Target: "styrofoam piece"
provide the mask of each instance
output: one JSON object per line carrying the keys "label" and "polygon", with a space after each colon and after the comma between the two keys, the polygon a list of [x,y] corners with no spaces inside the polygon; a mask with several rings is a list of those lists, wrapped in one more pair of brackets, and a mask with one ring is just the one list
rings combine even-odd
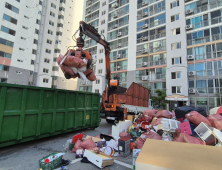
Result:
{"label": "styrofoam piece", "polygon": [[127,131],[132,124],[132,121],[130,120],[127,120],[123,121],[118,121],[120,122],[116,125],[112,125],[112,136],[119,137],[119,133],[123,132],[127,132]]}
{"label": "styrofoam piece", "polygon": [[194,130],[201,139],[205,142],[209,141],[215,138],[213,134],[212,133],[214,128],[209,126],[206,124],[202,122],[194,129]]}
{"label": "styrofoam piece", "polygon": [[162,129],[165,131],[175,132],[176,129],[180,128],[180,122],[175,120],[170,119],[162,118],[161,123],[162,123],[164,128]]}
{"label": "styrofoam piece", "polygon": [[213,130],[213,135],[218,139],[219,143],[222,143],[222,132],[219,130],[215,128]]}

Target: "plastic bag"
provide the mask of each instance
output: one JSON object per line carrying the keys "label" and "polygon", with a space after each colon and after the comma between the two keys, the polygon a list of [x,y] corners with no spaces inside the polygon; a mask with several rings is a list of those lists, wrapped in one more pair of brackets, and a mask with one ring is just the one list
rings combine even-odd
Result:
{"label": "plastic bag", "polygon": [[84,149],[92,150],[95,146],[96,148],[96,145],[94,141],[93,142],[92,137],[89,138],[85,140],[85,141],[81,143],[80,147],[82,147]]}
{"label": "plastic bag", "polygon": [[162,118],[157,118],[152,124],[152,126],[156,126],[160,124],[161,124],[161,122]]}
{"label": "plastic bag", "polygon": [[106,145],[118,151],[118,141],[116,141],[112,139],[110,141],[106,141]]}
{"label": "plastic bag", "polygon": [[211,125],[211,124],[208,119],[203,116],[197,112],[195,111],[193,111],[189,113],[184,116],[191,122],[196,125],[198,125],[202,122],[203,122],[209,125],[210,127]]}
{"label": "plastic bag", "polygon": [[139,149],[143,149],[142,148],[145,142],[140,136],[136,141],[135,144],[135,148]]}
{"label": "plastic bag", "polygon": [[153,116],[154,118],[158,110],[150,109],[146,110],[142,113],[153,118]]}
{"label": "plastic bag", "polygon": [[206,145],[205,142],[204,142],[200,139],[197,138],[184,133],[181,133],[179,137],[178,137],[176,141],[178,142],[182,142],[196,144]]}
{"label": "plastic bag", "polygon": [[101,148],[106,147],[106,141],[98,141],[97,143],[97,147]]}
{"label": "plastic bag", "polygon": [[148,113],[143,113],[142,118],[146,121],[151,122],[153,118],[154,117],[149,116]]}
{"label": "plastic bag", "polygon": [[165,110],[161,110],[157,112],[156,115],[157,118],[166,118],[171,119],[172,115],[168,112],[170,111]]}
{"label": "plastic bag", "polygon": [[82,148],[80,145],[82,144],[82,141],[81,140],[77,140],[77,141],[74,146],[74,147],[71,152],[75,152],[74,153],[79,149],[83,149]]}
{"label": "plastic bag", "polygon": [[130,135],[135,136],[133,137],[139,138],[141,134],[141,133],[137,131],[134,129],[133,128],[130,132]]}
{"label": "plastic bag", "polygon": [[121,132],[119,135],[120,139],[122,137],[126,137],[131,139],[132,137],[129,133],[125,132]]}
{"label": "plastic bag", "polygon": [[222,116],[218,114],[214,114],[207,117],[207,118],[213,127],[219,130],[222,130]]}

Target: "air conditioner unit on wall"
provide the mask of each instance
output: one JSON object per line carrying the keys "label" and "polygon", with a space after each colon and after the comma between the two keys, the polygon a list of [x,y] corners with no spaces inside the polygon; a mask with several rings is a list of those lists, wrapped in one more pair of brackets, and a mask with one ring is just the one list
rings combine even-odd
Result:
{"label": "air conditioner unit on wall", "polygon": [[122,33],[120,32],[119,31],[117,35],[118,37],[122,36]]}
{"label": "air conditioner unit on wall", "polygon": [[188,76],[195,76],[196,75],[196,71],[189,71],[188,74]]}
{"label": "air conditioner unit on wall", "polygon": [[188,9],[186,12],[186,14],[191,14],[195,11],[192,9]]}
{"label": "air conditioner unit on wall", "polygon": [[189,60],[193,60],[194,58],[194,56],[192,55],[188,55],[187,58]]}
{"label": "air conditioner unit on wall", "polygon": [[88,13],[91,13],[91,9],[90,10],[89,8]]}
{"label": "air conditioner unit on wall", "polygon": [[118,45],[119,49],[122,45],[120,42]]}
{"label": "air conditioner unit on wall", "polygon": [[88,5],[91,5],[92,3],[92,1],[88,1]]}
{"label": "air conditioner unit on wall", "polygon": [[144,41],[148,39],[149,38],[146,36],[141,39]]}
{"label": "air conditioner unit on wall", "polygon": [[142,4],[142,6],[148,5],[148,1],[144,1]]}
{"label": "air conditioner unit on wall", "polygon": [[88,48],[88,44],[87,44],[83,47]]}
{"label": "air conditioner unit on wall", "polygon": [[115,23],[114,28],[117,28],[118,26],[118,24],[116,24]]}
{"label": "air conditioner unit on wall", "polygon": [[137,50],[137,53],[142,52],[141,48],[140,50]]}
{"label": "air conditioner unit on wall", "polygon": [[114,6],[114,8],[117,8],[119,6],[118,3],[115,3]]}
{"label": "air conditioner unit on wall", "polygon": [[118,14],[116,13],[114,13],[113,17],[116,18],[118,17]]}
{"label": "air conditioner unit on wall", "polygon": [[193,25],[186,25],[186,30],[188,30],[193,29]]}
{"label": "air conditioner unit on wall", "polygon": [[144,81],[148,80],[148,76],[142,76],[142,81]]}
{"label": "air conditioner unit on wall", "polygon": [[116,58],[119,59],[123,58],[122,57],[121,54],[118,54]]}
{"label": "air conditioner unit on wall", "polygon": [[148,65],[148,63],[146,62],[142,62],[142,67],[144,67]]}
{"label": "air conditioner unit on wall", "polygon": [[118,70],[122,67],[119,66],[117,66],[117,70]]}
{"label": "air conditioner unit on wall", "polygon": [[196,93],[196,89],[192,88],[189,88],[189,93]]}
{"label": "air conditioner unit on wall", "polygon": [[143,27],[144,28],[148,28],[148,24],[144,24]]}
{"label": "air conditioner unit on wall", "polygon": [[144,54],[149,52],[149,50],[147,49],[145,49],[141,52]]}
{"label": "air conditioner unit on wall", "polygon": [[148,12],[144,12],[143,15],[143,17],[148,16]]}

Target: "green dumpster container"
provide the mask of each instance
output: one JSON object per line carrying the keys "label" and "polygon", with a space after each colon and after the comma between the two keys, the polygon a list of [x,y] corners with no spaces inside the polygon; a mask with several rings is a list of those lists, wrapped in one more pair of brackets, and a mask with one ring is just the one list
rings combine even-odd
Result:
{"label": "green dumpster container", "polygon": [[74,91],[55,89],[27,86],[8,84],[0,84],[0,147],[11,145],[28,141],[60,134],[86,128],[95,128],[99,126],[100,120],[100,96],[98,93],[94,93]]}

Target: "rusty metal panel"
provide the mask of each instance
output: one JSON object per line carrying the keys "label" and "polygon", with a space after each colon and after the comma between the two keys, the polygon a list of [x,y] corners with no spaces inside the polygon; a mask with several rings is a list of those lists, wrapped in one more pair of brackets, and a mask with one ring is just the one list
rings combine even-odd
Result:
{"label": "rusty metal panel", "polygon": [[133,105],[135,106],[139,106],[138,103],[139,102],[138,98],[134,97],[133,100]]}
{"label": "rusty metal panel", "polygon": [[142,106],[143,108],[144,100],[140,98],[139,100],[139,104],[138,102],[139,106]]}
{"label": "rusty metal panel", "polygon": [[133,96],[134,92],[133,85],[134,87],[134,83],[132,83],[128,89],[126,93],[127,94]]}
{"label": "rusty metal panel", "polygon": [[126,104],[131,105],[133,105],[133,97],[129,95],[127,95],[126,98]]}
{"label": "rusty metal panel", "polygon": [[140,95],[139,97],[142,99],[145,99],[145,88],[142,86],[141,85],[139,89]]}
{"label": "rusty metal panel", "polygon": [[144,89],[144,94],[145,94],[144,98],[145,100],[149,100],[149,90],[145,88]]}
{"label": "rusty metal panel", "polygon": [[115,96],[118,98],[117,99],[117,103],[120,104],[125,104],[126,102],[126,94],[119,94]]}
{"label": "rusty metal panel", "polygon": [[133,90],[134,88],[134,96],[139,98],[140,96],[140,86],[138,84],[134,83],[133,88],[134,86]]}

